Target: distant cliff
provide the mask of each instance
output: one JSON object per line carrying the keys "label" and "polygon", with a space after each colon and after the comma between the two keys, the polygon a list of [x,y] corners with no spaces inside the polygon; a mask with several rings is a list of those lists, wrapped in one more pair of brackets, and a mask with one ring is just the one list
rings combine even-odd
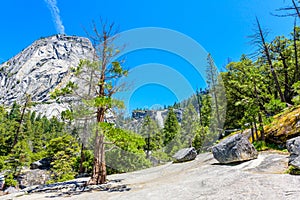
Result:
{"label": "distant cliff", "polygon": [[[135,132],[139,133],[139,132],[141,128],[145,117],[148,116],[157,122],[160,127],[163,128],[164,122],[164,121],[166,118],[168,113],[168,109],[163,109],[165,110],[136,110],[132,111],[131,118],[130,120],[125,123],[122,124],[121,127],[127,129],[131,130]],[[178,122],[181,123],[182,119],[183,111],[183,109],[174,109],[174,113],[176,114]]]}
{"label": "distant cliff", "polygon": [[25,94],[30,94],[32,101],[37,104],[32,109],[37,111],[49,117],[54,115],[57,116],[65,107],[65,105],[58,104],[50,99],[50,93],[56,88],[60,88],[67,82],[74,79],[70,73],[70,68],[78,65],[80,59],[91,59],[94,51],[93,47],[89,39],[75,36],[57,35],[44,38],[42,38],[36,41],[14,57],[0,65],[0,104],[10,105],[15,101],[20,104],[24,103]]}

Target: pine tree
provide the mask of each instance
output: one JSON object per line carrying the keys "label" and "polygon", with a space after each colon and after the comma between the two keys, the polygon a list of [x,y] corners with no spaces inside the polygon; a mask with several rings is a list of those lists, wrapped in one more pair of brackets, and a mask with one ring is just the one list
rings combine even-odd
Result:
{"label": "pine tree", "polygon": [[180,133],[180,127],[175,113],[172,107],[170,107],[168,111],[168,114],[165,121],[163,131],[164,137],[164,141],[163,143],[165,147],[165,152],[169,155],[171,155],[181,148]]}
{"label": "pine tree", "polygon": [[148,116],[147,115],[144,119],[141,130],[141,134],[144,138],[146,143],[144,147],[144,149],[146,152],[147,158],[149,158],[151,150],[152,151],[157,150],[161,148],[163,143],[159,128],[159,126],[156,121],[155,121]]}
{"label": "pine tree", "polygon": [[197,132],[197,127],[199,126],[199,122],[198,118],[197,113],[192,103],[189,103],[185,109],[183,113],[181,127],[181,141],[184,146],[192,146],[192,142]]}

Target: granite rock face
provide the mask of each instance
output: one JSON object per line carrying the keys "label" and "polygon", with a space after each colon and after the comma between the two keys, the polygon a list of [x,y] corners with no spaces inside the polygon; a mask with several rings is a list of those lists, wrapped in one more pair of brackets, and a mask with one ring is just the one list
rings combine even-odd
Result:
{"label": "granite rock face", "polygon": [[42,185],[47,183],[51,178],[51,176],[50,171],[46,170],[34,169],[36,170],[26,170],[22,171],[20,175],[17,177],[18,183],[19,181],[19,187],[22,189],[31,186],[38,185]]}
{"label": "granite rock face", "polygon": [[300,169],[300,136],[293,138],[289,140],[288,139],[286,145],[288,152],[289,150],[290,155],[289,160],[289,165],[291,165],[297,168],[298,169]]}
{"label": "granite rock face", "polygon": [[197,153],[194,147],[190,147],[192,148],[185,148],[180,150],[173,155],[173,157],[175,160],[175,162],[185,162],[190,161],[195,159],[197,155]]}
{"label": "granite rock face", "polygon": [[30,94],[33,102],[38,103],[36,106],[32,107],[32,111],[36,111],[48,117],[57,116],[68,107],[66,105],[58,104],[50,99],[50,92],[57,88],[58,89],[64,86],[69,80],[74,81],[74,78],[71,73],[71,67],[76,67],[81,59],[91,59],[93,56],[94,49],[89,39],[81,37],[61,35],[56,35],[49,37],[40,39],[36,41],[17,55],[6,62],[0,65],[0,104],[10,105],[15,101],[20,104],[23,104],[25,100],[25,94]]}
{"label": "granite rock face", "polygon": [[244,161],[251,160],[257,158],[258,154],[258,153],[254,147],[249,141],[249,140],[240,134],[236,134],[222,141],[218,144],[213,147],[212,150],[213,155],[215,159],[224,164],[228,163]]}

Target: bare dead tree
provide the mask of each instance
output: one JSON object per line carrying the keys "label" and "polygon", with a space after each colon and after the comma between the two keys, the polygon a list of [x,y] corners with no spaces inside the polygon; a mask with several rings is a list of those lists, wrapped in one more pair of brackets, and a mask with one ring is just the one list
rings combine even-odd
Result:
{"label": "bare dead tree", "polygon": [[300,1],[296,2],[295,0],[290,0],[292,1],[292,5],[277,9],[276,11],[281,13],[284,12],[284,14],[272,14],[272,15],[280,17],[299,17],[300,19],[300,7],[297,5]]}
{"label": "bare dead tree", "polygon": [[260,53],[262,53],[265,58],[268,65],[269,66],[272,77],[275,84],[275,88],[279,95],[281,101],[286,103],[285,97],[284,96],[281,90],[280,84],[279,83],[277,74],[273,65],[272,59],[270,53],[270,48],[266,41],[266,34],[262,29],[259,21],[257,17],[256,18],[257,28],[257,32],[252,36],[251,36],[253,39],[253,43],[257,45],[258,45]]}

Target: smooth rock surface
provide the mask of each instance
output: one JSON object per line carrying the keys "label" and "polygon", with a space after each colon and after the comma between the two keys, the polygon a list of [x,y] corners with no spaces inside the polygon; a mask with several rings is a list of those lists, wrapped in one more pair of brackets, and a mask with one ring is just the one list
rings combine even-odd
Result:
{"label": "smooth rock surface", "polygon": [[194,147],[190,147],[192,148],[185,148],[180,150],[173,155],[173,158],[176,160],[173,162],[183,162],[190,161],[195,159],[197,155],[197,153]]}
{"label": "smooth rock surface", "polygon": [[[36,193],[16,197],[17,194],[9,196],[0,197],[0,199],[29,200],[84,200],[93,200],[97,199],[114,200],[159,200],[164,199],[177,200],[234,200],[238,199],[247,200],[292,200],[299,199],[300,193],[300,176],[294,176],[283,173],[287,170],[288,154],[281,154],[270,152],[263,152],[259,154],[257,159],[233,165],[221,165],[213,157],[211,153],[199,154],[194,161],[174,164],[169,163],[164,165],[135,172],[107,176],[111,183],[110,190],[102,190],[101,187],[97,190],[91,191],[67,191],[61,190],[57,191]],[[87,179],[79,179],[76,181],[80,182]]]}
{"label": "smooth rock surface", "polygon": [[212,152],[214,156],[215,159],[224,164],[229,163],[244,161],[245,161],[257,158],[258,154],[258,153],[254,147],[249,141],[249,140],[242,135],[241,134],[237,134],[223,140],[212,148]]}
{"label": "smooth rock surface", "polygon": [[289,165],[291,165],[299,169],[300,169],[300,136],[287,140],[286,146],[288,151],[289,151],[290,155],[289,160]]}

